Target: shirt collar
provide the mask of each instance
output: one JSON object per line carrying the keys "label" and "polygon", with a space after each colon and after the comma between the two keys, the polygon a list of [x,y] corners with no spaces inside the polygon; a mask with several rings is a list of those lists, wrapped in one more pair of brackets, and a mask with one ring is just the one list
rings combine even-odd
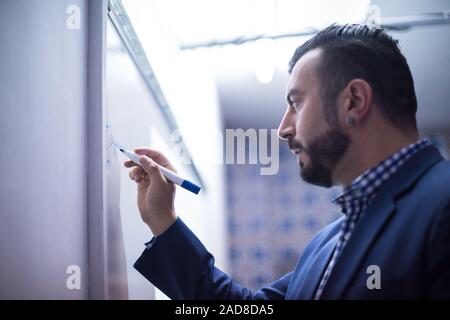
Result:
{"label": "shirt collar", "polygon": [[331,200],[332,202],[341,206],[343,213],[347,212],[346,208],[351,204],[358,202],[359,205],[363,207],[368,204],[369,201],[374,198],[381,185],[393,175],[403,164],[407,160],[418,151],[424,147],[430,145],[430,141],[426,138],[406,146],[382,161],[377,165],[367,170],[359,176],[348,186],[344,188],[341,194]]}

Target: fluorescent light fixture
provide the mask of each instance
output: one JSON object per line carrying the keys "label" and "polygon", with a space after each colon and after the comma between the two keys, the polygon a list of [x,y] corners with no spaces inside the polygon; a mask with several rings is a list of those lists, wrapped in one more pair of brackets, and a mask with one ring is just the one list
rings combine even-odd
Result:
{"label": "fluorescent light fixture", "polygon": [[[189,43],[207,41],[215,39],[228,39],[241,36],[246,36],[264,33],[270,34],[294,32],[311,27],[320,29],[332,23],[354,23],[363,22],[367,14],[370,4],[370,0],[248,0],[151,0],[122,0],[122,1],[134,24],[138,24],[137,20],[147,21],[148,26],[152,25],[152,29],[147,28],[146,32],[152,33],[170,30],[181,43]],[[156,16],[160,22],[159,26],[149,18]]]}
{"label": "fluorescent light fixture", "polygon": [[276,56],[275,51],[275,41],[271,39],[260,39],[253,43],[250,49],[252,50],[252,59],[254,71],[255,75],[259,82],[263,84],[267,84],[272,81],[275,70],[275,60]]}
{"label": "fluorescent light fixture", "polygon": [[[121,0],[128,13],[147,55],[151,61],[163,90],[169,88],[177,75],[177,71],[174,67],[174,62],[179,59],[180,45],[184,44],[232,39],[237,37],[264,34],[294,33],[310,28],[320,29],[334,22],[341,23],[355,23],[364,21],[370,5],[370,0],[227,0]],[[227,46],[209,50],[209,62],[203,61],[204,66],[210,65],[217,69],[236,70],[252,67],[256,77],[262,83],[270,83],[275,70],[280,67],[284,69],[295,48],[310,37],[296,37],[287,39],[271,40],[266,39],[231,48]]]}

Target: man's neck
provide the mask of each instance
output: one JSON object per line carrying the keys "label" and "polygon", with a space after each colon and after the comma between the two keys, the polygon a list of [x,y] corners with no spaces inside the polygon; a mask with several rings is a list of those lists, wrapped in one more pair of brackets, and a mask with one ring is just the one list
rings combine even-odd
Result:
{"label": "man's neck", "polygon": [[369,169],[376,166],[378,164],[407,145],[414,143],[419,139],[417,132],[416,134],[404,135],[398,135],[394,137],[375,137],[369,141],[365,142],[361,141],[354,141],[346,154],[335,169],[334,180],[337,185],[346,186],[350,185],[355,179]]}

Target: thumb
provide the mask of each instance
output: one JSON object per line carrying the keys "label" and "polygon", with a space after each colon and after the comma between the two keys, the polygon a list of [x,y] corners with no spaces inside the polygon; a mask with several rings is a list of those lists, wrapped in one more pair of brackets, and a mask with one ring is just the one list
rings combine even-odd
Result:
{"label": "thumb", "polygon": [[141,156],[139,159],[141,166],[144,170],[150,177],[151,180],[153,181],[166,182],[164,177],[161,172],[157,163],[148,157],[146,156]]}

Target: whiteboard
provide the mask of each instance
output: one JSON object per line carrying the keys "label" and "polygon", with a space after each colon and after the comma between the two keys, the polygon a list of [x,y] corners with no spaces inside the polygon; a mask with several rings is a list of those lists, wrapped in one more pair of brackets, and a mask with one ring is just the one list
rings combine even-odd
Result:
{"label": "whiteboard", "polygon": [[[102,171],[102,218],[98,228],[93,228],[93,238],[99,238],[100,242],[92,241],[94,245],[101,243],[99,249],[91,252],[101,252],[101,260],[91,256],[98,268],[94,268],[92,274],[98,277],[99,287],[103,287],[103,297],[109,299],[165,299],[164,295],[134,269],[133,265],[144,249],[144,243],[152,238],[151,230],[141,220],[137,206],[137,186],[129,177],[129,169],[124,167],[125,156],[114,146],[114,141],[129,149],[146,146],[159,150],[169,159],[181,176],[201,186],[202,190],[196,195],[182,188],[176,188],[175,211],[199,238],[216,258],[217,265],[227,271],[224,202],[223,166],[209,163],[209,158],[221,151],[220,146],[210,139],[205,139],[205,132],[211,132],[220,125],[219,109],[210,77],[199,69],[196,62],[179,60],[177,66],[177,77],[186,78],[190,86],[187,92],[185,83],[175,81],[171,89],[164,88],[173,95],[165,95],[143,49],[125,10],[119,1],[109,1],[109,19],[106,24],[105,62],[103,111],[101,115],[103,128],[101,136],[104,158]],[[200,126],[192,118],[192,112],[200,112],[210,120]],[[165,65],[156,65],[167,75],[168,70]],[[189,151],[192,147],[196,157],[192,159]],[[174,107],[167,105],[169,98]],[[186,143],[183,137],[189,138]],[[156,45],[156,50],[162,50]],[[174,102],[174,92],[177,96]],[[201,164],[197,169],[196,163]]]}
{"label": "whiteboard", "polygon": [[153,287],[135,271],[132,265],[144,248],[144,243],[152,237],[149,229],[140,219],[136,201],[136,186],[128,177],[128,170],[121,164],[126,160],[112,143],[117,141],[131,149],[135,147],[151,145],[150,130],[155,130],[163,135],[167,134],[163,119],[154,100],[112,24],[108,20],[107,33],[106,76],[106,135],[104,143],[106,150],[106,200],[107,206],[106,229],[107,239],[106,244],[107,270],[108,298],[132,298],[153,298]]}
{"label": "whiteboard", "polygon": [[[106,267],[107,299],[154,299],[154,290],[151,284],[133,268],[133,264],[144,250],[144,243],[150,240],[152,236],[150,229],[141,220],[137,206],[136,195],[136,184],[129,177],[129,169],[123,167],[123,163],[126,159],[113,143],[118,143],[130,149],[142,146],[149,146],[163,152],[175,166],[181,175],[193,181],[197,181],[191,165],[183,165],[175,153],[171,139],[171,131],[163,112],[142,77],[112,23],[108,21],[107,29],[106,78],[105,87],[106,97],[106,132],[104,144],[106,152],[106,164],[105,171],[106,189],[105,202],[107,207],[105,252],[106,260]],[[176,205],[193,207],[199,204],[203,195],[192,196],[183,191],[177,191]]]}

